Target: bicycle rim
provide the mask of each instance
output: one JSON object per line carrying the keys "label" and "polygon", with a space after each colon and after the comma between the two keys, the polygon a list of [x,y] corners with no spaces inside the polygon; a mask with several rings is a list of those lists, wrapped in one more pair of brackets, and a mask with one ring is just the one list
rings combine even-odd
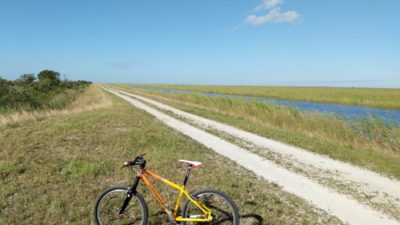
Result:
{"label": "bicycle rim", "polygon": [[[212,211],[213,220],[211,222],[201,223],[190,222],[186,222],[187,225],[197,224],[218,225],[238,225],[238,215],[237,208],[229,197],[224,195],[224,194],[217,191],[213,191],[202,191],[197,193],[193,196],[197,201],[201,203]],[[192,203],[188,201],[184,214],[184,218],[199,218],[203,213]]]}
{"label": "bicycle rim", "polygon": [[133,196],[123,215],[119,215],[119,211],[126,196],[126,189],[119,188],[119,189],[112,190],[105,194],[101,199],[98,204],[96,212],[97,222],[101,225],[145,225],[145,210],[137,196]]}

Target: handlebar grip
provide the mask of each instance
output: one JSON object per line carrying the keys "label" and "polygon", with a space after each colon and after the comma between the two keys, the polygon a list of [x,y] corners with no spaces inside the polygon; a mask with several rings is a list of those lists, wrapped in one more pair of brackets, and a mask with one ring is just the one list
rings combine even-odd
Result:
{"label": "handlebar grip", "polygon": [[144,160],[143,156],[146,154],[144,153],[141,154],[135,157],[135,159],[131,161],[127,161],[123,163],[125,164],[120,168],[128,167],[129,166],[141,165],[141,166],[145,165],[146,161],[147,160]]}
{"label": "handlebar grip", "polygon": [[131,162],[132,161],[127,161],[125,162],[124,162],[123,166],[120,168],[123,168],[129,166],[130,166]]}

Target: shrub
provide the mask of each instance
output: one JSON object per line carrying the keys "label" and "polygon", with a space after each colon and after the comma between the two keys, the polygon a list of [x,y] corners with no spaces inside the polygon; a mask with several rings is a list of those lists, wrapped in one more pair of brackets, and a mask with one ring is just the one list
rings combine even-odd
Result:
{"label": "shrub", "polygon": [[24,74],[14,81],[9,81],[0,77],[0,113],[3,112],[19,110],[32,110],[40,108],[59,108],[70,102],[71,99],[75,98],[82,88],[87,86],[92,82],[84,81],[74,81],[60,80],[60,73],[50,70],[43,70],[37,75],[38,79],[36,78],[35,74]]}

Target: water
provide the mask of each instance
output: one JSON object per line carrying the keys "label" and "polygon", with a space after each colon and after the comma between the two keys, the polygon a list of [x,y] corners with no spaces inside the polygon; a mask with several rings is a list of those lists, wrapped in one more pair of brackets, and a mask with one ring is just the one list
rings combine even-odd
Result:
{"label": "water", "polygon": [[133,86],[130,88],[135,88],[139,89],[159,91],[165,93],[199,94],[214,97],[221,97],[235,98],[247,100],[252,101],[258,101],[272,103],[285,106],[291,106],[296,108],[301,111],[319,112],[323,114],[334,115],[346,119],[361,119],[369,117],[375,117],[389,123],[395,123],[400,127],[400,111],[398,110],[383,109],[359,106],[344,105],[327,103],[321,103],[302,101],[283,100],[271,98],[246,96],[238,95],[224,94],[205,92],[201,92],[182,90],[173,89],[167,88],[156,88]]}

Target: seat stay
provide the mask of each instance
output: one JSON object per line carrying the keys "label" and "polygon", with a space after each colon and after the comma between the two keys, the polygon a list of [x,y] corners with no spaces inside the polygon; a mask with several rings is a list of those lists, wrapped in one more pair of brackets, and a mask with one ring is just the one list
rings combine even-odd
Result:
{"label": "seat stay", "polygon": [[184,190],[180,190],[180,192],[175,203],[174,212],[173,211],[174,218],[176,218],[178,214],[179,208],[182,198],[183,194],[186,191]]}
{"label": "seat stay", "polygon": [[188,192],[184,191],[184,193],[189,200],[190,201],[197,207],[205,214],[210,214],[211,216],[211,210],[205,206],[200,202],[196,201]]}
{"label": "seat stay", "polygon": [[[208,222],[212,221],[213,218],[211,214],[212,214],[212,210],[203,205],[202,203],[195,200],[183,187],[180,191],[180,195],[178,197],[175,207],[174,216],[176,221],[181,222]],[[178,216],[177,218],[177,210],[179,207],[181,200],[182,195],[183,195],[199,209],[200,209],[203,214],[205,218],[183,218],[182,216]]]}

